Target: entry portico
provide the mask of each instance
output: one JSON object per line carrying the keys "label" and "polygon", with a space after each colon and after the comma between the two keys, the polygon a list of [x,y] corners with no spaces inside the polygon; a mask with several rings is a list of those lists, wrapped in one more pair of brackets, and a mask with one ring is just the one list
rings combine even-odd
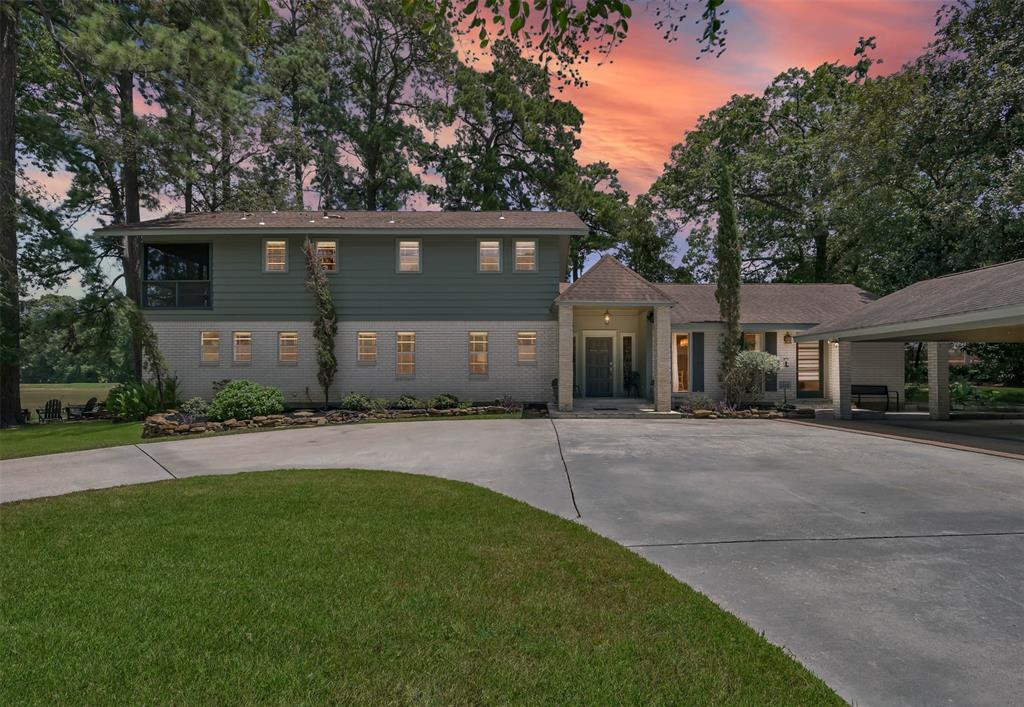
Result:
{"label": "entry portico", "polygon": [[555,300],[558,319],[558,408],[562,411],[572,411],[574,398],[642,397],[652,401],[656,412],[668,412],[671,408],[671,297],[611,256],[606,254],[581,278],[565,288]]}

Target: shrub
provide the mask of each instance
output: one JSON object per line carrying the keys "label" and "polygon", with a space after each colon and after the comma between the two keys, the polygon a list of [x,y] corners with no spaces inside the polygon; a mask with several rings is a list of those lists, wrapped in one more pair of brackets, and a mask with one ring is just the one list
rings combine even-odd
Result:
{"label": "shrub", "polygon": [[222,388],[215,396],[209,410],[209,415],[213,420],[242,419],[280,413],[284,410],[284,400],[282,392],[278,389],[246,380],[233,380]]}
{"label": "shrub", "polygon": [[385,398],[374,398],[370,400],[371,409],[378,412],[382,412],[388,410],[390,407],[390,401]]}
{"label": "shrub", "polygon": [[209,404],[202,398],[197,396],[191,398],[180,405],[180,411],[185,414],[193,417],[206,415],[209,410]]}
{"label": "shrub", "polygon": [[429,407],[436,409],[453,409],[459,407],[459,401],[457,397],[449,393],[442,393],[430,400]]}
{"label": "shrub", "polygon": [[141,419],[167,408],[175,406],[178,402],[178,382],[176,377],[164,378],[161,388],[150,382],[128,382],[115,387],[107,394],[106,409],[114,416],[125,419]]}
{"label": "shrub", "polygon": [[372,409],[372,402],[367,396],[354,392],[345,396],[341,402],[341,409],[350,411],[368,411]]}
{"label": "shrub", "polygon": [[723,380],[728,401],[738,407],[751,403],[760,395],[763,389],[765,377],[771,374],[777,373],[780,368],[780,359],[775,355],[758,351],[743,351],[737,355],[732,368]]}
{"label": "shrub", "polygon": [[421,400],[413,396],[407,395],[402,395],[393,403],[392,407],[399,410],[420,409],[425,408],[426,404]]}

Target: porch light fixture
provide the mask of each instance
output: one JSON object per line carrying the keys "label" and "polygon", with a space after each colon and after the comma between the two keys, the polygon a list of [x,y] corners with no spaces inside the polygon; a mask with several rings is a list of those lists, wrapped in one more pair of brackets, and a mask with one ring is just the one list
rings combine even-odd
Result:
{"label": "porch light fixture", "polygon": [[786,332],[783,338],[784,343],[788,345],[793,343],[793,337],[791,333],[790,332]]}
{"label": "porch light fixture", "polygon": [[609,311],[606,309],[603,315],[604,324],[609,325],[611,320],[611,316]]}

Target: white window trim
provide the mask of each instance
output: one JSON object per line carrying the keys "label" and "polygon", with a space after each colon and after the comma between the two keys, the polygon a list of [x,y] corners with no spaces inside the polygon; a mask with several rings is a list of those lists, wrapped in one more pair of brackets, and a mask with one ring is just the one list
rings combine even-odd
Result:
{"label": "white window trim", "polygon": [[[232,365],[246,366],[251,365],[255,356],[255,336],[251,330],[238,330],[232,332]],[[249,334],[249,342],[250,349],[249,354],[250,356],[248,360],[239,360],[237,357],[237,340],[236,335],[240,333],[245,333]]]}
{"label": "white window trim", "polygon": [[[423,273],[423,250],[422,239],[410,238],[400,238],[395,240],[395,263],[396,273],[404,275],[413,275]],[[417,243],[417,270],[413,271],[401,270],[401,243]]]}
{"label": "white window trim", "polygon": [[[671,359],[672,365],[672,393],[684,394],[688,393],[692,393],[693,381],[693,332],[685,331],[672,331],[671,343],[672,347]],[[679,335],[688,337],[688,350],[689,352],[687,364],[688,368],[687,375],[690,390],[679,390],[677,386],[678,378],[678,363],[677,348]]]}
{"label": "white window trim", "polygon": [[[743,339],[748,335],[753,335],[755,338],[755,347],[753,351],[764,351],[764,336],[763,332],[755,331],[741,331],[741,347],[743,343]],[[740,350],[746,350],[748,349],[742,348]]]}
{"label": "white window trim", "polygon": [[[300,353],[299,332],[292,330],[284,330],[277,333],[278,346],[277,363],[281,365],[293,366],[299,364]],[[296,359],[294,361],[282,359],[282,343],[281,338],[282,334],[295,334]]]}
{"label": "white window trim", "polygon": [[[377,331],[357,331],[356,350],[356,361],[357,365],[368,366],[376,366],[379,359],[379,336]],[[360,343],[360,338],[365,335],[373,335],[374,346],[373,359],[365,359],[361,358]],[[396,335],[396,356],[397,354],[397,333]],[[396,373],[397,371],[397,358],[396,360]]]}
{"label": "white window trim", "polygon": [[[340,269],[340,258],[338,241],[334,239],[315,239],[313,242],[315,251],[319,251],[319,243],[331,243],[334,245],[335,263],[335,268],[332,270],[323,269],[323,272],[329,275],[334,275],[338,273]],[[319,255],[316,260],[319,264]]]}
{"label": "white window trim", "polygon": [[[284,274],[288,273],[290,264],[289,251],[289,240],[285,237],[279,238],[263,238],[261,255],[262,263],[262,272],[269,274]],[[284,270],[268,270],[267,245],[269,242],[283,242],[285,246],[284,251]]]}
{"label": "white window trim", "polygon": [[[537,239],[514,239],[512,251],[513,263],[513,272],[539,272],[539,244]],[[533,243],[534,249],[534,267],[530,269],[518,268],[517,245],[525,242]]]}
{"label": "white window trim", "polygon": [[[524,366],[536,366],[539,358],[539,333],[535,330],[524,330],[516,332],[515,360],[517,365]],[[534,356],[533,360],[523,360],[519,357],[521,352],[520,345],[520,334],[532,334],[534,338]]]}
{"label": "white window trim", "polygon": [[[503,257],[504,243],[503,239],[497,238],[477,238],[477,272],[483,274],[499,274],[503,272]],[[482,270],[481,255],[480,249],[483,242],[496,242],[498,245],[498,270]]]}
{"label": "white window trim", "polygon": [[[403,379],[410,379],[415,377],[417,368],[417,337],[416,332],[408,331],[395,331],[395,372],[396,378]],[[399,364],[399,335],[413,335],[413,349],[412,353],[413,357],[412,363],[413,369],[412,373],[404,372],[400,372],[398,368]]]}
{"label": "white window trim", "polygon": [[[477,330],[478,331],[470,331],[467,336],[467,363],[469,375],[475,378],[482,378],[488,376],[490,372],[490,339],[489,332]],[[474,335],[483,335],[486,348],[485,353],[485,364],[486,370],[482,372],[473,371],[473,355],[472,344]]]}
{"label": "white window trim", "polygon": [[[627,337],[632,339],[633,369],[639,373],[638,342],[635,332],[620,332],[618,342],[618,354],[620,361],[621,374],[617,386],[621,386],[621,392],[624,397],[625,393],[625,374],[626,372],[624,354],[624,341]],[[641,395],[644,392],[640,391]]]}
{"label": "white window trim", "polygon": [[[216,330],[200,330],[199,364],[202,366],[208,366],[215,367],[220,365],[222,359],[221,350],[222,350],[220,332]],[[215,334],[217,337],[217,360],[205,360],[203,343],[204,339],[204,334]]]}

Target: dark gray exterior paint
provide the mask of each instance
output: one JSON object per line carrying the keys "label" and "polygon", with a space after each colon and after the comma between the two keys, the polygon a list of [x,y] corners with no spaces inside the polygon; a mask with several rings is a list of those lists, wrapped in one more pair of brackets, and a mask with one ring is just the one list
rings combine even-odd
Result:
{"label": "dark gray exterior paint", "polygon": [[702,332],[692,332],[691,351],[692,360],[691,365],[692,370],[691,375],[692,379],[691,383],[691,387],[694,392],[704,392],[705,388],[705,368],[704,361],[705,353],[704,349],[705,343],[705,334]]}
{"label": "dark gray exterior paint", "polygon": [[[502,234],[492,237],[502,242],[503,272],[477,272],[477,239],[458,235],[435,235],[405,234],[400,238],[422,240],[421,273],[396,273],[397,236],[356,236],[314,233],[312,238],[338,241],[338,272],[329,275],[340,320],[552,320],[551,305],[559,289],[562,236],[528,236],[538,244],[538,269],[534,272],[514,272],[514,236]],[[288,271],[263,272],[263,241],[269,235],[263,232],[249,236],[146,235],[144,242],[211,242],[212,309],[146,309],[147,316],[154,321],[192,320],[218,318],[241,320],[284,320],[313,318],[312,298],[305,287],[305,267],[302,245],[306,235],[272,235],[288,242]]]}

